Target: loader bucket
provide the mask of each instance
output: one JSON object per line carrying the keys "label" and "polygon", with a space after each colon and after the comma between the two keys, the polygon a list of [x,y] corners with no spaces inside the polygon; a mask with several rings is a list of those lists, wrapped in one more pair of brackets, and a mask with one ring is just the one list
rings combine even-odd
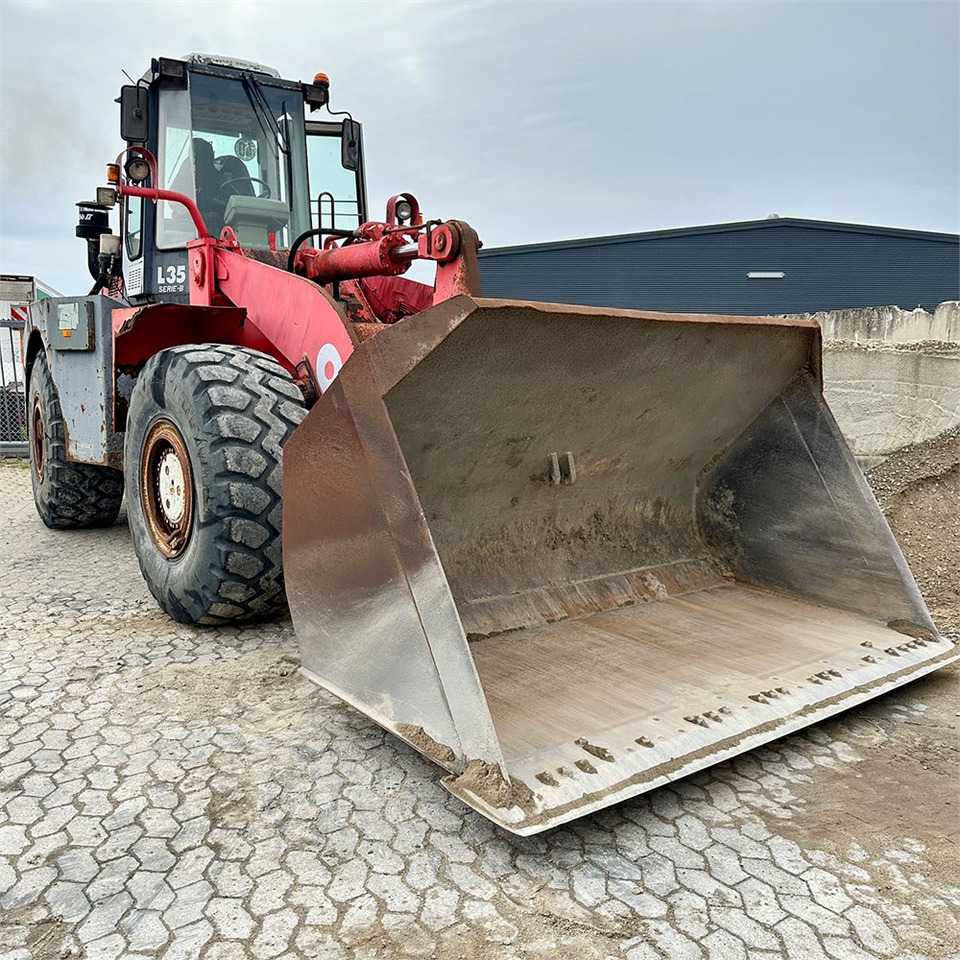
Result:
{"label": "loader bucket", "polygon": [[515,834],[534,833],[663,784],[881,694],[955,658],[954,645],[939,636],[894,539],[821,396],[819,327],[813,322],[758,318],[671,315],[458,297],[381,331],[361,344],[286,446],[283,541],[287,589],[305,674],[449,770],[444,786],[474,808]]}

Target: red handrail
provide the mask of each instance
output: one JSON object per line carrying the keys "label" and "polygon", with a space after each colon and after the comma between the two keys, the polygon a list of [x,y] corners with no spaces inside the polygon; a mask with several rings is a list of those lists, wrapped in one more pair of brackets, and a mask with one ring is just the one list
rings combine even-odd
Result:
{"label": "red handrail", "polygon": [[204,239],[212,239],[196,204],[190,197],[185,194],[173,191],[153,188],[139,187],[120,183],[119,188],[120,194],[126,196],[135,196],[155,200],[153,201],[165,200],[182,204],[187,210],[190,215],[197,230],[198,237]]}

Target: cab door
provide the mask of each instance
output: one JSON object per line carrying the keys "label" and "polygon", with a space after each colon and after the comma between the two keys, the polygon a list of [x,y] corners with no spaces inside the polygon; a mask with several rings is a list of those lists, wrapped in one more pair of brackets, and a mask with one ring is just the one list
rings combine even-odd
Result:
{"label": "cab door", "polygon": [[353,154],[356,170],[344,166],[345,153],[343,139],[345,127],[340,123],[325,121],[306,121],[308,176],[312,227],[317,228],[334,228],[340,230],[354,230],[367,220],[366,192],[362,145],[362,131],[358,123],[346,127],[348,133],[355,142],[349,145],[347,151]]}

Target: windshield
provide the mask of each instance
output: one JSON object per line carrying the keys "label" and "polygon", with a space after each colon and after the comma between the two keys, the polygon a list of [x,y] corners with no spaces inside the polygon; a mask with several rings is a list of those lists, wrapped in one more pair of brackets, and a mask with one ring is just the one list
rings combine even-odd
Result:
{"label": "windshield", "polygon": [[[216,237],[225,225],[232,226],[244,247],[288,248],[293,237],[309,227],[309,201],[307,196],[302,98],[297,91],[272,87],[251,75],[246,79],[228,79],[190,72],[188,89],[161,90],[159,117],[160,128],[158,158],[161,188],[182,192],[195,200],[210,232]],[[188,215],[181,205],[161,202],[158,209],[157,244],[160,249],[182,248],[196,234]]]}

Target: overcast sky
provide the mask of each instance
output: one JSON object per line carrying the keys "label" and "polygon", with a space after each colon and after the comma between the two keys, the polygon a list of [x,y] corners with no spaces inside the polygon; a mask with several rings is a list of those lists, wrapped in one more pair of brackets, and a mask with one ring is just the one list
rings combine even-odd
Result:
{"label": "overcast sky", "polygon": [[333,109],[348,109],[363,122],[371,214],[379,216],[388,195],[405,190],[415,192],[427,217],[467,219],[490,246],[759,218],[772,214],[956,232],[960,218],[960,91],[958,2],[905,2],[505,2],[241,2],[109,2],[0,0],[0,271],[35,274],[67,294],[88,289],[84,244],[74,237],[76,201],[93,197],[105,165],[120,150],[116,98],[126,72],[139,78],[153,56],[177,56],[196,50],[270,63],[289,79],[309,80],[318,69],[331,75]]}

